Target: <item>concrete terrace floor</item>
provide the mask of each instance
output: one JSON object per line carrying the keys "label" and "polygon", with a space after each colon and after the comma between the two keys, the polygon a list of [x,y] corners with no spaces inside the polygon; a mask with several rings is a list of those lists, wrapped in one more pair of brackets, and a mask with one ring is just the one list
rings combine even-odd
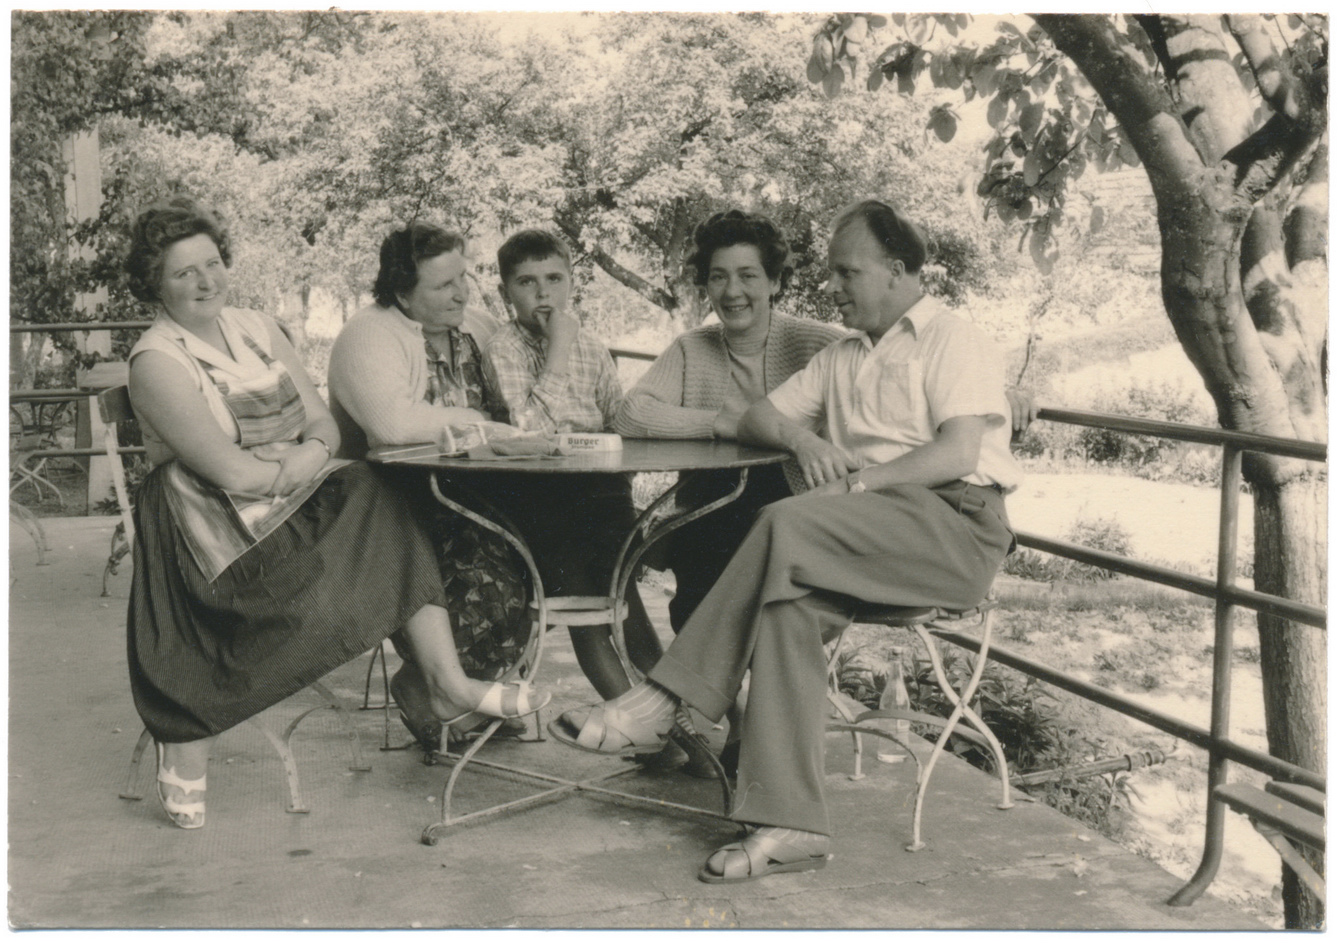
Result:
{"label": "concrete terrace floor", "polygon": [[[1009,812],[995,809],[998,784],[952,757],[941,758],[924,818],[927,849],[909,854],[914,765],[868,762],[865,780],[850,781],[850,740],[830,736],[828,786],[837,831],[827,869],[735,885],[706,885],[694,876],[710,849],[735,837],[732,825],[712,818],[667,814],[578,795],[448,832],[434,848],[419,843],[421,829],[436,818],[446,766],[425,767],[417,750],[381,753],[381,712],[356,713],[371,771],[349,772],[347,742],[333,714],[324,710],[303,722],[294,747],[310,815],[286,814],[283,767],[260,731],[246,724],[221,736],[211,764],[207,828],[191,833],[171,828],[152,795],[152,760],[141,767],[141,803],[117,799],[139,726],[126,679],[124,632],[129,565],[112,581],[112,598],[98,597],[112,518],[46,519],[50,565],[37,568],[33,542],[11,525],[9,776],[9,922],[13,928],[875,928],[1263,930],[1265,926],[1209,895],[1188,909],[1162,904],[1181,884],[1175,877],[1042,805],[1020,802]],[[570,779],[598,776],[625,764],[547,742],[489,744],[482,756]],[[610,785],[691,804],[720,808],[717,786],[679,774],[642,772]],[[560,710],[593,700],[562,632],[550,635],[544,674]],[[466,810],[529,793],[517,780],[467,770],[457,790],[457,806]],[[353,703],[361,701],[365,658],[328,676],[326,684]],[[266,725],[279,730],[315,700],[305,693],[264,713]],[[664,596],[648,604],[664,628]],[[396,723],[393,742],[407,739]]]}

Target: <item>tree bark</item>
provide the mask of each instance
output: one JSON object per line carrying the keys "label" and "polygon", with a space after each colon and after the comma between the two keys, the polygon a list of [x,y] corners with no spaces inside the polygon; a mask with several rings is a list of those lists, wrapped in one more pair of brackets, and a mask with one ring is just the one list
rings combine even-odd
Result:
{"label": "tree bark", "polygon": [[[1316,708],[1326,703],[1326,631],[1261,613],[1258,621],[1267,736],[1270,753],[1323,774],[1326,768],[1326,712]],[[1257,486],[1255,497],[1255,582],[1258,590],[1317,605],[1325,606],[1327,558],[1326,507],[1327,485],[1324,477],[1315,472],[1277,487]],[[1288,868],[1284,868],[1285,925],[1292,929],[1319,929],[1324,923],[1324,902],[1311,896]],[[1318,873],[1324,875],[1324,856],[1300,849]]]}
{"label": "tree bark", "polygon": [[[1286,229],[1278,212],[1261,203],[1315,143],[1313,116],[1302,114],[1289,135],[1272,137],[1241,123],[1249,110],[1228,62],[1227,48],[1210,19],[1163,17],[1144,26],[1156,44],[1177,99],[1143,63],[1111,19],[1102,16],[1039,15],[1034,18],[1089,79],[1140,155],[1157,201],[1163,255],[1161,277],[1165,309],[1181,343],[1215,401],[1224,428],[1324,441],[1325,272],[1324,139],[1314,155]],[[1309,463],[1247,454],[1243,471],[1255,494],[1255,583],[1260,591],[1316,605],[1325,605],[1326,549],[1326,487],[1324,471]],[[1325,770],[1326,643],[1324,631],[1271,616],[1257,616],[1269,750],[1275,756],[1321,773]],[[1324,919],[1324,909],[1285,868],[1286,927],[1316,929]],[[1234,24],[1266,93],[1284,101],[1259,38],[1241,20]],[[1299,112],[1296,90],[1289,107]]]}

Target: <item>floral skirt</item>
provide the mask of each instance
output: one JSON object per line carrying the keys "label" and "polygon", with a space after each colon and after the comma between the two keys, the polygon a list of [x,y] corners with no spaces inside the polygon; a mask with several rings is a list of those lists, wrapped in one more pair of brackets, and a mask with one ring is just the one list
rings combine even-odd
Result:
{"label": "floral skirt", "polygon": [[472,679],[495,680],[521,656],[531,628],[527,611],[528,589],[521,560],[502,537],[446,509],[437,508],[429,529],[438,557],[442,585],[462,668]]}

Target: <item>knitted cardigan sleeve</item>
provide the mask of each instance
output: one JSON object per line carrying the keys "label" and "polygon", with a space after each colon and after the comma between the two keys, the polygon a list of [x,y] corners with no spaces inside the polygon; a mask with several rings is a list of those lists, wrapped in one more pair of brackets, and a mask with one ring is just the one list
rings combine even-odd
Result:
{"label": "knitted cardigan sleeve", "polygon": [[[357,316],[345,325],[333,346],[328,376],[330,394],[365,433],[371,446],[435,442],[445,422],[446,410],[424,401],[424,390],[415,390],[415,366],[409,358],[415,356],[427,362],[421,341],[412,336],[401,338],[391,325],[370,314]],[[417,350],[411,342],[417,340]]]}
{"label": "knitted cardigan sleeve", "polygon": [[717,414],[717,409],[697,409],[684,406],[686,374],[689,367],[686,350],[698,335],[694,332],[680,337],[657,359],[625,398],[614,421],[614,430],[623,436],[674,439],[713,439],[713,424]]}

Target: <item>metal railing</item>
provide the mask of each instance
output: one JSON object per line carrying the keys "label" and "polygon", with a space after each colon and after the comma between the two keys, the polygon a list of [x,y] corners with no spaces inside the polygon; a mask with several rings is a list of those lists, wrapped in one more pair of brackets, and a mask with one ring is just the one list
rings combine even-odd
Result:
{"label": "metal railing", "polygon": [[[22,322],[9,324],[10,333],[133,330],[146,329],[153,324],[152,320],[115,322],[101,321],[36,323]],[[8,391],[9,402],[52,403],[84,400],[96,395],[96,391],[77,388],[51,388],[47,389],[17,389]],[[77,446],[72,448],[46,447],[23,451],[25,459],[35,459],[106,456],[106,449],[99,447]],[[143,446],[118,446],[117,455],[144,455],[146,450]]]}
{"label": "metal railing", "polygon": [[[1229,760],[1278,779],[1325,791],[1325,776],[1233,741],[1230,732],[1233,613],[1238,606],[1270,614],[1325,631],[1326,611],[1313,605],[1236,586],[1239,502],[1242,452],[1255,452],[1325,463],[1328,451],[1324,444],[1205,427],[1063,409],[1042,408],[1038,419],[1215,446],[1223,448],[1216,579],[1210,580],[1110,553],[1024,532],[1017,533],[1019,545],[1171,587],[1215,600],[1214,645],[1210,729],[1206,729],[1150,708],[1137,701],[993,645],[988,657],[1016,670],[1149,725],[1208,752],[1206,837],[1200,865],[1190,880],[1167,901],[1172,906],[1187,906],[1194,902],[1213,880],[1222,858],[1226,806],[1213,795],[1216,787],[1226,782]],[[963,633],[944,632],[939,637],[969,650],[981,650],[979,641]]]}

